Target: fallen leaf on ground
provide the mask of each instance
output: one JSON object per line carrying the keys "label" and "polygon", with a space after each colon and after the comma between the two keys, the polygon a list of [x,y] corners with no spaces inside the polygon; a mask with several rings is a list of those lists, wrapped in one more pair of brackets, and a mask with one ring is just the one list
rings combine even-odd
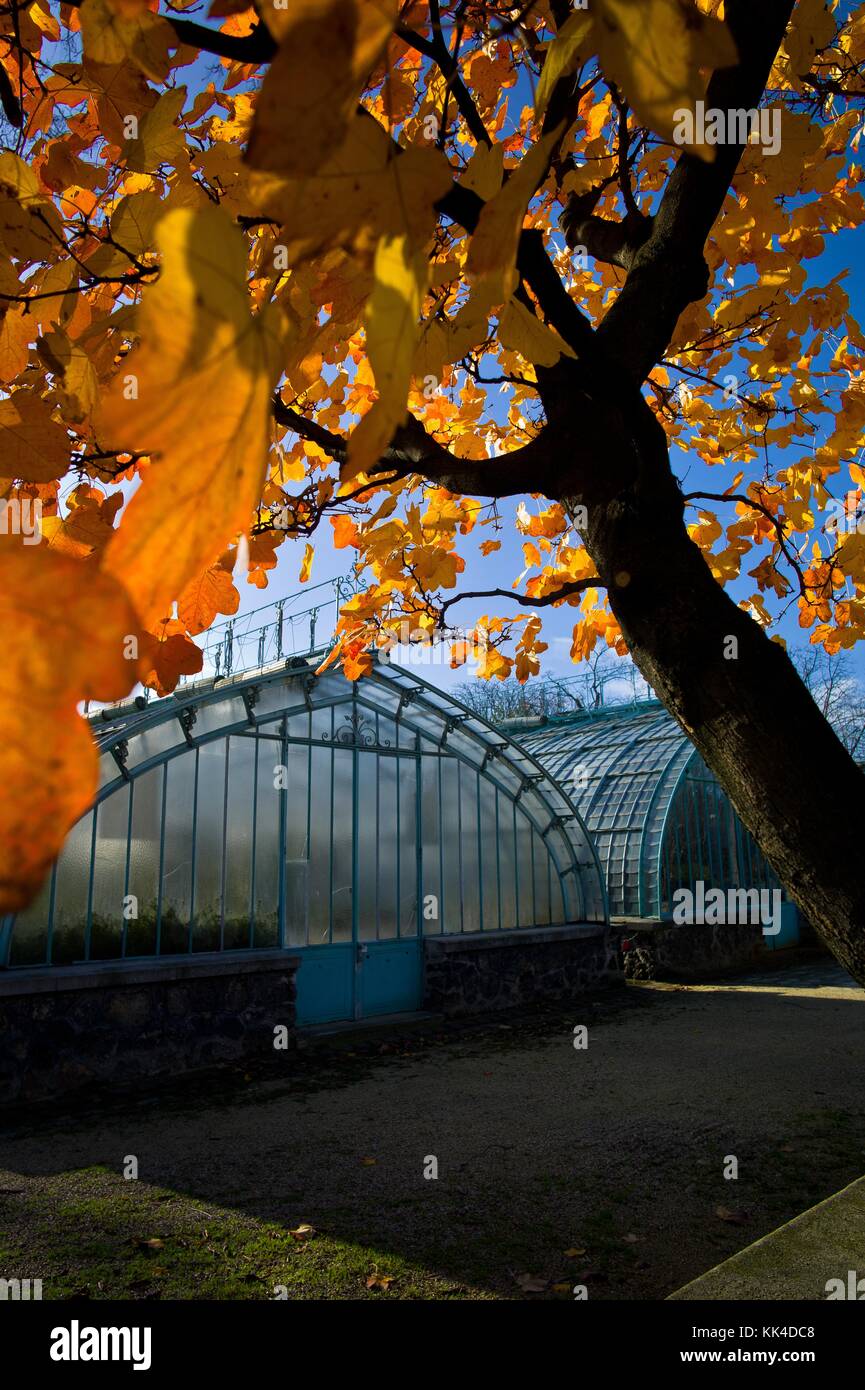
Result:
{"label": "fallen leaf on ground", "polygon": [[302,1241],[310,1239],[317,1235],[317,1230],[311,1225],[307,1223],[302,1223],[296,1228],[289,1230],[289,1233],[295,1240]]}
{"label": "fallen leaf on ground", "polygon": [[748,1214],[741,1210],[730,1209],[723,1206],[718,1206],[715,1210],[715,1215],[720,1219],[730,1224],[742,1225],[746,1223]]}

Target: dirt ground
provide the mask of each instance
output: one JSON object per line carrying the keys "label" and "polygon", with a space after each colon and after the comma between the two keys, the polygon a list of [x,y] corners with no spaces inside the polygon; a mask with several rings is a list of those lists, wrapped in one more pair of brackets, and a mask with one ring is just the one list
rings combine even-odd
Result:
{"label": "dirt ground", "polygon": [[[539,1014],[507,1015],[448,1029],[436,1023],[339,1040],[320,1040],[279,1062],[152,1090],[147,1094],[16,1114],[0,1129],[0,1277],[42,1277],[44,1296],[162,1298],[573,1298],[573,1285],[585,1283],[591,1299],[658,1299],[865,1171],[865,995],[833,962],[821,961],[698,987],[643,985]],[[588,1027],[588,1047],[574,1048],[574,1026]],[[138,1180],[123,1179],[131,1156],[138,1160]]]}

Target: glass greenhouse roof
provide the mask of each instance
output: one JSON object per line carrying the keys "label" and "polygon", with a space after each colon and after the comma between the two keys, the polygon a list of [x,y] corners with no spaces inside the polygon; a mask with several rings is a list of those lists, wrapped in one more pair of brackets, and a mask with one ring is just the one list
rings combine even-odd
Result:
{"label": "glass greenhouse roof", "polygon": [[519,734],[522,744],[552,773],[572,797],[579,812],[593,836],[606,875],[611,915],[636,917],[656,915],[659,861],[663,829],[675,792],[689,764],[699,755],[666,708],[654,701],[550,720],[546,726]]}
{"label": "glass greenhouse roof", "polygon": [[134,699],[89,717],[101,758],[97,802],[75,826],[37,901],[0,931],[0,965],[51,965],[282,945],[303,949],[339,943],[608,921],[604,874],[592,839],[566,790],[526,749],[408,669],[379,660],[370,675],[353,684],[337,671],[317,672],[319,653],[278,661],[234,676],[202,678],[159,700]]}

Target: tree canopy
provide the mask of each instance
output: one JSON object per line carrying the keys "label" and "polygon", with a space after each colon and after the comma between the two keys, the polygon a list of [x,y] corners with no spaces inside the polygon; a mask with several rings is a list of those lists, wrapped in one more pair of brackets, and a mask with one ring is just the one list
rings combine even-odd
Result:
{"label": "tree canopy", "polygon": [[[628,653],[696,742],[795,896],[852,969],[865,969],[862,891],[833,879],[809,780],[797,775],[789,728],[806,715],[817,763],[849,780],[853,767],[801,687],[773,625],[791,607],[813,644],[834,655],[865,636],[865,339],[850,307],[846,231],[865,218],[857,151],[864,117],[865,7],[824,0],[537,0],[514,4],[469,0],[214,0],[210,5],[154,0],[12,1],[0,15],[3,148],[0,158],[0,355],[4,522],[0,538],[4,805],[0,910],[20,908],[95,790],[96,756],[79,703],[123,698],[139,680],[164,694],[201,667],[195,636],[240,604],[238,583],[265,589],[286,541],[301,540],[305,580],[322,525],[364,580],[343,608],[333,657],[353,679],[365,673],[383,633],[431,637],[450,628],[468,554],[491,558],[509,527],[519,535],[524,563],[512,586],[480,591],[487,612],[452,649],[455,665],[479,649],[482,677],[530,679],[542,668],[545,608],[571,609],[574,662],[604,647]],[[718,470],[714,486],[680,487],[670,452]],[[769,685],[791,726],[772,726]],[[723,589],[746,578],[747,593],[731,603]]]}

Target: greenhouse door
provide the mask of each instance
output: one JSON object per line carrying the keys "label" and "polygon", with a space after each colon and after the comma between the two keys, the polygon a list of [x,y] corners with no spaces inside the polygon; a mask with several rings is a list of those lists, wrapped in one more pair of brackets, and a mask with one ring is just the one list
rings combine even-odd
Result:
{"label": "greenhouse door", "polygon": [[411,752],[342,745],[327,751],[334,760],[330,845],[310,843],[310,858],[329,863],[328,883],[330,922],[328,934],[309,932],[308,945],[300,949],[301,967],[297,977],[297,1022],[299,1026],[360,1019],[418,1010],[421,1002],[422,983],[419,894],[418,758]]}

